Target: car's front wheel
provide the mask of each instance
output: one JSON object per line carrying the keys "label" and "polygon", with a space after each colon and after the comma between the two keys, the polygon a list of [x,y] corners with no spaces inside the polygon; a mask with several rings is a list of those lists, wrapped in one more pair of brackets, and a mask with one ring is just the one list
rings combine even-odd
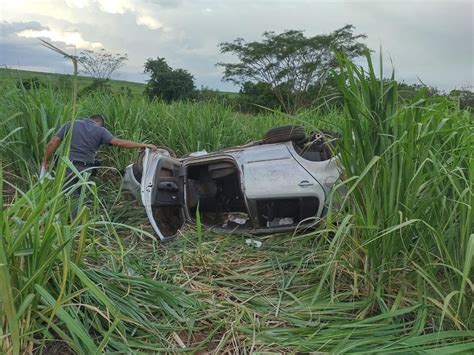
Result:
{"label": "car's front wheel", "polygon": [[290,141],[297,141],[304,140],[306,137],[304,127],[300,125],[288,125],[286,126],[276,127],[266,132],[263,139],[263,143],[266,144],[276,143]]}

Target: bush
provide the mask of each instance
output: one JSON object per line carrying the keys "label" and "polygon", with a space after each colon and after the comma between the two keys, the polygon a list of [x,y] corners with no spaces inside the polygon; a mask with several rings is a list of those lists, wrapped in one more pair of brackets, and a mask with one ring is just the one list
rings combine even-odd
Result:
{"label": "bush", "polygon": [[173,101],[190,99],[192,96],[194,88],[194,78],[189,72],[183,69],[172,69],[166,62],[164,58],[156,58],[158,60],[148,59],[145,65],[145,73],[149,73],[151,77],[148,81],[145,93],[151,98],[157,97],[169,103]]}
{"label": "bush", "polygon": [[58,79],[56,86],[56,89],[64,93],[72,93],[73,89],[73,80],[71,75],[61,75]]}
{"label": "bush", "polygon": [[79,94],[80,96],[85,95],[92,93],[110,93],[112,92],[110,84],[109,79],[94,79],[92,83],[80,90]]}
{"label": "bush", "polygon": [[460,110],[461,109],[470,109],[472,113],[473,111],[474,113],[474,92],[467,89],[464,89],[460,90],[452,90],[449,95],[449,97],[453,99],[458,101]]}
{"label": "bush", "polygon": [[33,78],[23,79],[18,81],[17,84],[17,88],[21,90],[25,90],[28,91],[34,89],[46,88],[46,84],[41,81],[38,77],[31,77]]}
{"label": "bush", "polygon": [[280,104],[272,89],[271,85],[263,82],[259,82],[255,83],[248,81],[242,85],[240,90],[239,95],[237,102],[241,111],[251,113],[255,113],[264,111],[267,109],[281,111],[282,109]]}

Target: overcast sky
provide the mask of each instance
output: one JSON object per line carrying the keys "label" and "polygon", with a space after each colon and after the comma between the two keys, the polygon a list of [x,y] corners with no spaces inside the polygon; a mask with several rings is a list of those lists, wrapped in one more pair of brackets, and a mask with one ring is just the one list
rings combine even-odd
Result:
{"label": "overcast sky", "polygon": [[148,78],[143,72],[143,65],[147,58],[165,57],[171,67],[188,69],[194,76],[198,87],[202,85],[210,88],[236,91],[237,87],[221,81],[222,72],[214,63],[233,60],[231,56],[219,54],[217,43],[241,37],[247,40],[259,40],[264,31],[280,32],[289,29],[304,30],[307,36],[330,32],[347,24],[354,24],[357,33],[365,33],[368,37],[364,43],[376,51],[382,46],[387,68],[395,67],[397,79],[410,83],[420,82],[446,90],[474,85],[474,9],[472,1],[443,0],[368,1],[344,0],[154,0],[0,0],[0,65],[15,68],[71,74],[71,65],[58,55],[40,45],[38,38],[43,38],[72,53],[88,48],[103,47],[112,52],[127,53],[129,59],[116,78],[142,82]]}

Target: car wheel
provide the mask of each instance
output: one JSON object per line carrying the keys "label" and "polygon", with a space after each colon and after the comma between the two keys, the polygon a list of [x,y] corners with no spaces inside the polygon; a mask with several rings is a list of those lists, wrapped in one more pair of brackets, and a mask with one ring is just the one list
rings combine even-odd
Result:
{"label": "car wheel", "polygon": [[287,125],[289,126],[284,126],[273,128],[266,132],[263,139],[263,143],[266,144],[276,143],[288,141],[297,141],[304,140],[306,136],[305,135],[304,127],[300,125]]}

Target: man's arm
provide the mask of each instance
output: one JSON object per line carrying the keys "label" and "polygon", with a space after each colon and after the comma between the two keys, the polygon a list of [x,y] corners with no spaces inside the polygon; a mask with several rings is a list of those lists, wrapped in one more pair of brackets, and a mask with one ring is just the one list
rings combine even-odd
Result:
{"label": "man's arm", "polygon": [[62,140],[61,138],[57,136],[53,136],[53,137],[46,146],[44,158],[42,164],[42,165],[46,170],[47,168],[50,160],[53,155],[59,146]]}
{"label": "man's arm", "polygon": [[119,138],[113,138],[110,142],[111,145],[117,146],[122,148],[126,148],[130,149],[135,148],[148,148],[154,151],[158,150],[157,149],[156,145],[151,144],[139,143],[127,140],[117,139]]}

